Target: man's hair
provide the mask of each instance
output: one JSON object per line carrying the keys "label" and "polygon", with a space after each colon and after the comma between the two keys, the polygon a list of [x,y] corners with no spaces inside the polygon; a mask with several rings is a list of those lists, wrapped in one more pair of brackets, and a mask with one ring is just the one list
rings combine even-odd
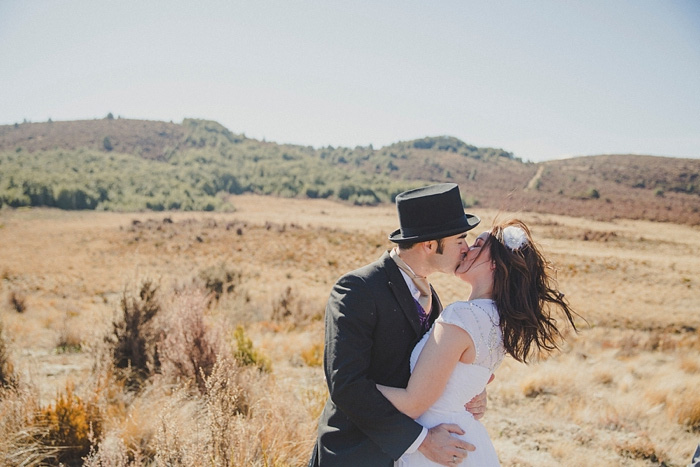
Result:
{"label": "man's hair", "polygon": [[[423,243],[421,242],[401,242],[403,243],[398,243],[398,246],[400,250],[409,250],[419,243]],[[437,247],[436,251],[438,254],[442,254],[444,249],[444,238],[440,238],[438,239],[433,239],[438,242],[437,243]]]}

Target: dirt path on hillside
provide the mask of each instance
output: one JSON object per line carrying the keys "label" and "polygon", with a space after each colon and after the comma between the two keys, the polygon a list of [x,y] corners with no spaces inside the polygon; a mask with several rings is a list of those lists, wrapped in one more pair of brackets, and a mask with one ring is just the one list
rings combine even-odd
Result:
{"label": "dirt path on hillside", "polygon": [[526,187],[526,190],[536,190],[537,186],[542,175],[544,171],[544,165],[541,165],[538,169],[536,173],[533,177],[528,183]]}

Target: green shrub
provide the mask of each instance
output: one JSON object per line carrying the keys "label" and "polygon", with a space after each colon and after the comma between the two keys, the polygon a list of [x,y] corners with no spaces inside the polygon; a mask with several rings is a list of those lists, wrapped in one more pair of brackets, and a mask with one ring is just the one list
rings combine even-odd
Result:
{"label": "green shrub", "polygon": [[234,332],[234,337],[237,344],[237,348],[234,354],[235,359],[241,366],[252,366],[257,368],[263,372],[271,372],[271,364],[268,358],[258,353],[258,351],[254,349],[252,341],[246,336],[245,330],[242,325],[239,325]]}

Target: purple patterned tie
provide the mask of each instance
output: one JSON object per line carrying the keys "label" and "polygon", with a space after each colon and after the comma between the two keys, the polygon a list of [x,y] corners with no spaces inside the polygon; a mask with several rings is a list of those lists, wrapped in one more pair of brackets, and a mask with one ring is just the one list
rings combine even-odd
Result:
{"label": "purple patterned tie", "polygon": [[425,332],[428,330],[429,324],[429,318],[430,314],[425,312],[422,306],[418,300],[414,298],[414,301],[416,305],[422,330]]}

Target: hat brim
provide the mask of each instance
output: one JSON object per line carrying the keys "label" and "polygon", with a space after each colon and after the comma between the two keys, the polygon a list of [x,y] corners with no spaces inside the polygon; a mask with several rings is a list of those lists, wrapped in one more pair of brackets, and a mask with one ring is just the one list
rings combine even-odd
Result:
{"label": "hat brim", "polygon": [[423,235],[405,236],[402,235],[401,229],[396,230],[389,235],[388,239],[395,243],[414,243],[439,239],[459,234],[470,230],[478,226],[480,222],[480,218],[475,215],[465,213],[466,220],[466,224],[446,230],[431,232]]}

